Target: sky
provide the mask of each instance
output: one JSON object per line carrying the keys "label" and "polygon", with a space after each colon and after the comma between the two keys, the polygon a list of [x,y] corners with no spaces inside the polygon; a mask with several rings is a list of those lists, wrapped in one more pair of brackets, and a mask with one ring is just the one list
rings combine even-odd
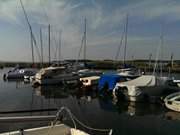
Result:
{"label": "sky", "polygon": [[[44,58],[47,62],[48,58],[48,24],[51,24],[51,59],[54,60],[58,59],[58,48],[61,32],[61,59],[77,59],[81,44],[81,40],[84,32],[84,19],[87,18],[87,59],[115,59],[116,54],[117,54],[126,21],[126,17],[128,14],[127,51],[127,59],[147,59],[151,53],[153,59],[160,58],[169,60],[172,53],[173,53],[175,59],[180,59],[180,1],[178,0],[22,0],[36,39],[38,48],[40,49],[40,39],[39,34],[40,28],[42,29]],[[0,61],[32,61],[31,53],[30,34],[26,20],[19,0],[0,0]],[[123,59],[124,49],[124,38],[123,43],[120,49],[120,53],[118,59],[119,60]],[[35,57],[36,61],[39,61],[38,52],[35,47]],[[81,52],[80,58],[83,58],[83,52]]]}

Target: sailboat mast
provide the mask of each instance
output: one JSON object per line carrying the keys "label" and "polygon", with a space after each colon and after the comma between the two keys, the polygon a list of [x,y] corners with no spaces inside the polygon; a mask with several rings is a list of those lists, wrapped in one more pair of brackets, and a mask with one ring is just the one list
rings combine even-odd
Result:
{"label": "sailboat mast", "polygon": [[173,70],[173,63],[174,65],[173,59],[174,55],[175,54],[171,53],[171,67]]}
{"label": "sailboat mast", "polygon": [[49,66],[51,62],[51,46],[50,37],[51,39],[50,30],[50,23],[48,26],[48,40],[49,52]]}
{"label": "sailboat mast", "polygon": [[43,46],[42,33],[42,29],[40,27],[40,39],[41,51],[41,66],[43,66]]}
{"label": "sailboat mast", "polygon": [[126,57],[126,53],[127,45],[127,41],[128,27],[128,15],[127,13],[126,19],[125,32],[125,41],[124,54],[123,64],[125,65]]}
{"label": "sailboat mast", "polygon": [[86,38],[86,21],[87,21],[85,17],[85,24],[84,28],[85,26],[84,31],[84,63],[86,63],[86,41],[87,43]]}
{"label": "sailboat mast", "polygon": [[152,53],[150,53],[149,56],[149,74],[151,71],[151,65]]}
{"label": "sailboat mast", "polygon": [[33,61],[35,61],[34,58],[34,48],[33,43],[33,39],[32,35],[33,37],[32,32],[30,32],[30,36],[31,44],[31,49],[32,61],[33,66],[35,62]]}
{"label": "sailboat mast", "polygon": [[62,31],[60,31],[59,34],[59,63],[60,65],[61,57],[61,48],[62,36]]}
{"label": "sailboat mast", "polygon": [[161,25],[161,34],[160,38],[161,42],[161,62],[160,67],[161,65],[160,70],[160,76],[162,76],[163,64],[163,48],[164,40],[163,29],[163,25]]}
{"label": "sailboat mast", "polygon": [[32,62],[34,66],[34,52],[33,41],[36,39],[32,39],[35,37],[33,37],[32,28],[29,21],[28,17],[23,4],[22,0],[20,0],[20,2],[24,15],[28,25],[30,33],[31,46],[32,56]]}

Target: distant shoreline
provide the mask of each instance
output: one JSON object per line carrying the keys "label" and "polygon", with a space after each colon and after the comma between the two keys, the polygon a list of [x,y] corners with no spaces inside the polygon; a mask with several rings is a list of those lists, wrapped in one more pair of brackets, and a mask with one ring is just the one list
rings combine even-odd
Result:
{"label": "distant shoreline", "polygon": [[[86,60],[87,66],[88,68],[97,69],[114,69],[121,68],[123,64],[123,62],[122,61],[104,60]],[[150,71],[151,72],[153,71],[155,60],[150,60],[152,61],[146,60],[130,60],[126,61],[127,66],[128,65],[131,65],[137,68],[141,69],[141,71],[148,72]],[[158,63],[162,63],[163,71],[164,72],[169,72],[169,71],[173,73],[180,73],[180,60],[174,60],[172,64],[172,61],[164,60],[162,61],[158,61]],[[13,67],[17,65],[17,64],[26,67],[32,67],[32,63],[30,62],[0,62],[0,68],[9,67]],[[42,64],[38,62],[36,62],[35,65],[36,67],[41,68],[42,66]],[[73,63],[77,61],[75,60],[65,60],[65,61]],[[50,64],[47,62],[45,63],[43,63],[43,67],[46,67]],[[80,60],[78,61],[82,63],[86,61],[83,60]]]}

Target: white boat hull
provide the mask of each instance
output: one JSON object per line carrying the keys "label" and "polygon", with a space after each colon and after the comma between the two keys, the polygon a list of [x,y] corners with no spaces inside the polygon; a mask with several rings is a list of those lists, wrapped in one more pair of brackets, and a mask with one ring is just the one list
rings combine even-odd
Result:
{"label": "white boat hull", "polygon": [[165,105],[168,109],[175,111],[180,112],[180,104],[178,104],[174,103],[170,104],[166,102]]}
{"label": "white boat hull", "polygon": [[126,100],[134,102],[138,102],[145,101],[155,102],[159,99],[162,98],[160,97],[167,93],[171,93],[176,91],[179,90],[173,87],[167,86],[152,86],[150,87],[137,87],[133,89],[135,90],[130,89],[131,93],[127,91],[129,90],[128,89],[124,90],[118,90],[118,92],[113,92],[117,94],[114,94],[116,98],[120,97],[118,95],[120,94],[122,98],[122,95],[124,95],[125,99]]}
{"label": "white boat hull", "polygon": [[[145,75],[130,81],[119,83],[116,84],[116,86],[113,91],[119,91],[117,92],[113,92],[120,95],[124,94],[126,99],[130,101],[136,101],[147,100],[151,102],[152,101],[154,102],[159,98],[165,94],[165,95],[173,92],[177,91],[177,87],[169,85],[169,81],[168,78],[163,77],[159,78],[155,76],[149,75]],[[118,93],[121,92],[122,94]]]}
{"label": "white boat hull", "polygon": [[165,105],[168,109],[175,111],[180,112],[180,92],[177,92],[169,95],[164,99]]}

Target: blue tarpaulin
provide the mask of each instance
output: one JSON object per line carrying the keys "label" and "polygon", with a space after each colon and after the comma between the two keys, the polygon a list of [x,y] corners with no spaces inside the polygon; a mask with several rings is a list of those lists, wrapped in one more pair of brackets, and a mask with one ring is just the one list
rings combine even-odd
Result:
{"label": "blue tarpaulin", "polygon": [[123,79],[123,77],[119,75],[115,74],[104,74],[100,77],[98,85],[99,90],[101,90],[106,86],[104,85],[108,85],[108,90],[111,91],[113,90],[117,82],[118,82]]}

